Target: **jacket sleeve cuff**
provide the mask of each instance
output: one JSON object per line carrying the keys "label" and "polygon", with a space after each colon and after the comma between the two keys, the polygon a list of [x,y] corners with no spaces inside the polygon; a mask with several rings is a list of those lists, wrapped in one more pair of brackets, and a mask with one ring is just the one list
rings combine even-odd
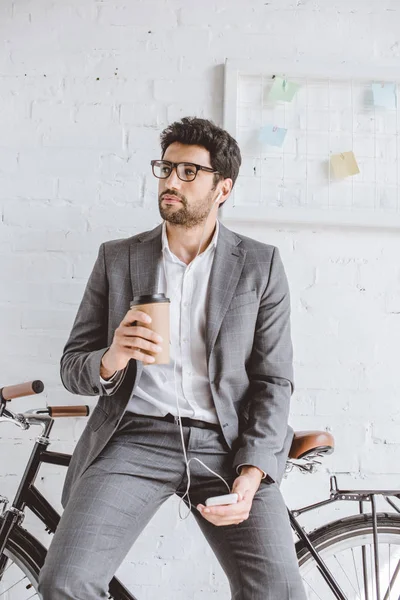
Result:
{"label": "jacket sleeve cuff", "polygon": [[[236,466],[236,471],[238,475],[240,475],[240,471],[242,467],[247,466],[255,466],[257,465],[252,465],[248,463],[243,463],[241,464]],[[264,479],[268,476],[267,475],[262,469],[259,470],[261,470],[263,474],[262,479]],[[258,466],[257,468],[259,468]]]}
{"label": "jacket sleeve cuff", "polygon": [[258,468],[265,473],[265,477],[270,479],[275,483],[277,480],[277,461],[275,455],[271,454],[267,454],[264,452],[255,452],[254,450],[243,447],[239,449],[235,456],[233,463],[233,466],[236,471],[243,465],[250,465]]}
{"label": "jacket sleeve cuff", "polygon": [[[102,348],[102,349],[91,352],[88,358],[89,364],[89,384],[91,389],[92,395],[96,395],[101,393],[100,388],[100,367],[103,355],[107,352],[109,348]],[[78,389],[75,393],[81,394],[85,394]]]}
{"label": "jacket sleeve cuff", "polygon": [[107,380],[103,379],[100,375],[100,382],[104,391],[108,395],[114,394],[121,384],[124,378],[125,373],[127,369],[123,369],[114,373],[112,377]]}

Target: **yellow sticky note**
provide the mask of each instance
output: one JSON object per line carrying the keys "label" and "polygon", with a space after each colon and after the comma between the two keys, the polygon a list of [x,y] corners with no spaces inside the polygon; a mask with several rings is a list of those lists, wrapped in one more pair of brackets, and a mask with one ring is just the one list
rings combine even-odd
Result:
{"label": "yellow sticky note", "polygon": [[355,175],[361,172],[360,171],[354,154],[352,151],[349,151],[338,154],[332,155],[330,159],[333,171],[336,178],[340,179]]}

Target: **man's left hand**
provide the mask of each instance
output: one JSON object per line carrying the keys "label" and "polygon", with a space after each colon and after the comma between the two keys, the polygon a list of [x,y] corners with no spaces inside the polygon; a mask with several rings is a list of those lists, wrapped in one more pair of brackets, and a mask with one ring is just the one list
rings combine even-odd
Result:
{"label": "man's left hand", "polygon": [[204,518],[216,526],[225,526],[235,524],[239,524],[248,519],[252,505],[254,496],[259,487],[263,474],[261,470],[256,467],[250,466],[243,466],[239,476],[235,480],[232,487],[232,493],[238,493],[238,501],[236,504],[207,507],[201,504],[197,505],[197,508]]}

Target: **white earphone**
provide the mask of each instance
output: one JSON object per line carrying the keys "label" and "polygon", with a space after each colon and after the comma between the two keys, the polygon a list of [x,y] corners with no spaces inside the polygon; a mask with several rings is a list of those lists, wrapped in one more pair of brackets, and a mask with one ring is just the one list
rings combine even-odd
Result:
{"label": "white earphone", "polygon": [[224,192],[220,191],[215,200],[214,203],[217,203],[222,195],[223,193]]}

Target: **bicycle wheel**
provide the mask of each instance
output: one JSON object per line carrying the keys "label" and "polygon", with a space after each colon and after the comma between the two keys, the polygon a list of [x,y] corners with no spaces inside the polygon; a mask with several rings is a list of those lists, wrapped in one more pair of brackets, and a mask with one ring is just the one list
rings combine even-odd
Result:
{"label": "bicycle wheel", "polygon": [[24,600],[39,599],[37,588],[39,572],[44,561],[45,553],[45,549],[25,531],[19,527],[15,527],[7,543],[4,553],[8,560],[6,566],[2,579],[0,581],[0,600]]}
{"label": "bicycle wheel", "polygon": [[[39,600],[39,595],[37,590],[39,573],[44,563],[47,549],[26,530],[17,525],[13,530],[5,548],[4,553],[8,560],[3,577],[0,581],[0,600]],[[110,583],[109,600],[137,600],[118,579],[113,578]]]}
{"label": "bicycle wheel", "polygon": [[[312,532],[309,537],[348,600],[376,600],[376,586],[372,521],[371,515],[359,515],[338,520]],[[393,514],[379,513],[377,517],[378,523],[379,573],[380,600],[399,600],[400,596],[400,516]],[[321,574],[308,549],[301,541],[296,546],[300,570],[308,600],[332,600],[336,598]]]}

